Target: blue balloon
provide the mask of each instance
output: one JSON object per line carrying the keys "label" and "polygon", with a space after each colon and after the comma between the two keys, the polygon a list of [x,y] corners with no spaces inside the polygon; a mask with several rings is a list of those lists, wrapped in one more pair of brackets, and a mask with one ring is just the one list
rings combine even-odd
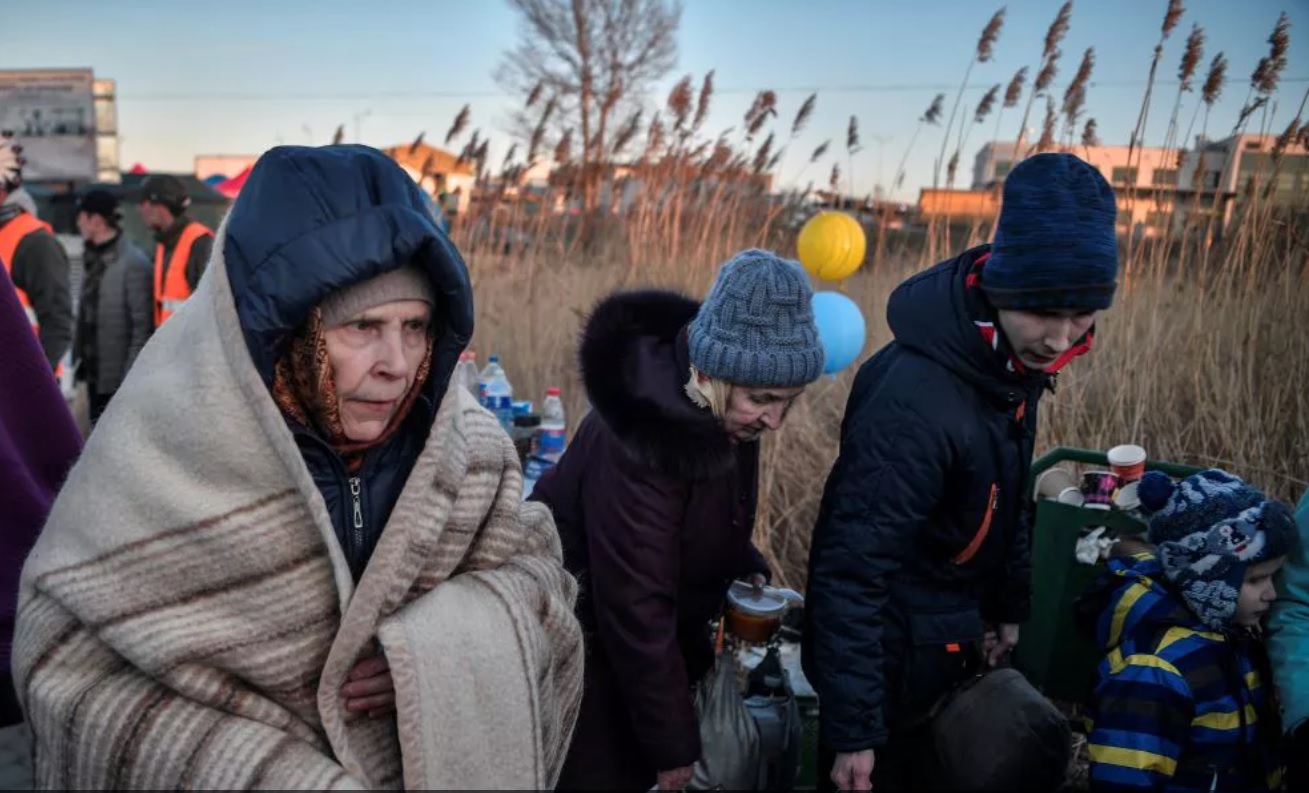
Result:
{"label": "blue balloon", "polygon": [[849,366],[859,357],[866,341],[866,325],[861,310],[855,302],[845,295],[838,292],[825,291],[814,294],[812,304],[816,325],[825,353],[824,373],[829,375],[837,373]]}

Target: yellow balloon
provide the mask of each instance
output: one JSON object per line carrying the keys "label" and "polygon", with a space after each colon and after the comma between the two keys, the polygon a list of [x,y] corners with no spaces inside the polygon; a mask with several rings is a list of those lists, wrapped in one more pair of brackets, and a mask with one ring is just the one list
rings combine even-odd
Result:
{"label": "yellow balloon", "polygon": [[799,234],[797,245],[800,261],[811,274],[822,280],[837,281],[847,278],[861,266],[866,252],[866,239],[862,226],[850,215],[840,212],[822,212],[807,221]]}

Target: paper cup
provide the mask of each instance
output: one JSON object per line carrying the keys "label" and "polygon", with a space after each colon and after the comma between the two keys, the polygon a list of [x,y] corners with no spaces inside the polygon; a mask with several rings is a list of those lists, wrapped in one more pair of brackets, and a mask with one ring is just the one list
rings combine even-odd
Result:
{"label": "paper cup", "polygon": [[1088,471],[1083,476],[1081,490],[1085,497],[1086,501],[1084,506],[1092,509],[1111,509],[1116,491],[1120,488],[1121,481],[1117,474],[1112,471]]}
{"label": "paper cup", "polygon": [[1108,451],[1108,461],[1112,469],[1124,483],[1135,482],[1143,477],[1147,455],[1146,451],[1142,446],[1128,444],[1117,446]]}
{"label": "paper cup", "polygon": [[1059,494],[1056,500],[1061,503],[1079,507],[1085,505],[1085,497],[1080,488],[1074,486],[1063,489]]}
{"label": "paper cup", "polygon": [[1037,477],[1035,484],[1036,498],[1058,499],[1061,493],[1070,488],[1076,488],[1077,481],[1074,475],[1066,469],[1059,467],[1055,467],[1045,471]]}
{"label": "paper cup", "polygon": [[1138,482],[1130,482],[1121,487],[1114,498],[1114,505],[1120,510],[1128,512],[1136,510],[1140,507],[1140,501],[1138,493]]}

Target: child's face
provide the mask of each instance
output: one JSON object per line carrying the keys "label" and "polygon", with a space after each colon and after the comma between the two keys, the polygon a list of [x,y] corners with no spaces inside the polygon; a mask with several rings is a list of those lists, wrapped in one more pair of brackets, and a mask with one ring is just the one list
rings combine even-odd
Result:
{"label": "child's face", "polygon": [[1284,564],[1284,556],[1275,559],[1262,562],[1249,566],[1246,570],[1242,587],[1239,596],[1235,620],[1236,624],[1245,627],[1257,626],[1266,614],[1270,606],[1277,599],[1277,593],[1272,579]]}

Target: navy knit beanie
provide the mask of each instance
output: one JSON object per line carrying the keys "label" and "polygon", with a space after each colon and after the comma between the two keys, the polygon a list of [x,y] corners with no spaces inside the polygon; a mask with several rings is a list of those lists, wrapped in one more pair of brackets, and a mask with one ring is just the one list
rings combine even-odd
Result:
{"label": "navy knit beanie", "polygon": [[1190,609],[1209,627],[1217,631],[1229,627],[1235,614],[1246,567],[1287,555],[1299,546],[1298,531],[1290,509],[1231,474],[1216,468],[1193,474],[1178,482],[1158,471],[1148,472],[1137,486],[1143,510],[1148,518],[1148,540],[1159,548],[1157,554],[1166,578],[1178,588]]}
{"label": "navy knit beanie", "polygon": [[736,385],[761,388],[786,388],[806,385],[821,376],[825,358],[812,310],[812,291],[806,274],[800,265],[763,250],[752,249],[741,252],[724,265],[689,330],[689,349],[692,365],[706,375]]}
{"label": "navy knit beanie", "polygon": [[1027,310],[1058,309],[1102,310],[1111,306],[1117,283],[1118,253],[1115,226],[1117,207],[1113,190],[1097,169],[1068,153],[1043,153],[1024,159],[1009,174],[1004,185],[1002,208],[990,256],[982,271],[982,286],[990,303],[997,309]]}

